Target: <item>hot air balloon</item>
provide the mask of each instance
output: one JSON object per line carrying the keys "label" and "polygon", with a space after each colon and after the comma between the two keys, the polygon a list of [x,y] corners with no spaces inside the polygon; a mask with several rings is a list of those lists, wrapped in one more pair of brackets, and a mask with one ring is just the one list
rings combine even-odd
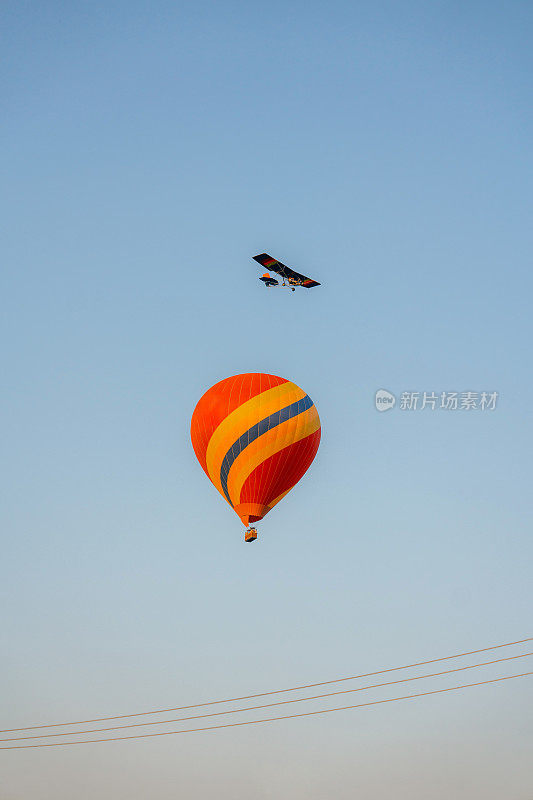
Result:
{"label": "hot air balloon", "polygon": [[249,526],[261,519],[294,487],[310,466],[318,449],[321,433],[320,421],[316,408],[307,393],[291,381],[273,375],[258,373],[245,373],[222,380],[209,389],[198,401],[191,420],[191,438],[195,453],[205,473],[247,528],[245,541],[252,541],[257,537],[256,529]]}

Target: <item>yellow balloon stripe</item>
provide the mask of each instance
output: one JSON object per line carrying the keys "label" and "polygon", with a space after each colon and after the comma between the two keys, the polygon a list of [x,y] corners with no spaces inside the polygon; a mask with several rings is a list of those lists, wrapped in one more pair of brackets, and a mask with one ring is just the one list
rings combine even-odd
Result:
{"label": "yellow balloon stripe", "polygon": [[241,490],[248,476],[265,460],[284,449],[287,445],[295,443],[305,438],[320,428],[320,421],[316,410],[313,405],[311,408],[295,417],[289,419],[259,437],[243,450],[233,463],[229,472],[228,481],[228,492],[234,505],[239,504]]}
{"label": "yellow balloon stripe", "polygon": [[206,459],[208,474],[213,483],[225,498],[220,479],[220,471],[223,460],[227,452],[237,439],[256,423],[305,396],[305,392],[290,381],[267,390],[245,402],[224,419],[213,433],[209,442],[206,453]]}

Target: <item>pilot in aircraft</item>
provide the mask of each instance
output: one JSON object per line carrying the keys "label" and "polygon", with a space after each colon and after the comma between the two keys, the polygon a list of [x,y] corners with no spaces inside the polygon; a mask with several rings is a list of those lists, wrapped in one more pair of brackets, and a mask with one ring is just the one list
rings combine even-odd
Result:
{"label": "pilot in aircraft", "polygon": [[279,285],[279,281],[271,277],[268,272],[265,272],[259,279],[264,282],[264,283],[267,288],[271,286],[275,286]]}

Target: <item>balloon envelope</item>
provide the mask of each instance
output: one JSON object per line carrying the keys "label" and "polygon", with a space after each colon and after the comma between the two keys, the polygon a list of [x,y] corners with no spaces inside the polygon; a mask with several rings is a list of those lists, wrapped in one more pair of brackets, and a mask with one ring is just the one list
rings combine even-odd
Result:
{"label": "balloon envelope", "polygon": [[191,424],[191,439],[196,456],[208,477],[246,526],[261,519],[294,487],[310,466],[318,449],[321,433],[320,421],[316,408],[307,394],[295,384],[281,377],[259,373],[246,373],[225,379],[211,387],[200,399],[193,413]]}

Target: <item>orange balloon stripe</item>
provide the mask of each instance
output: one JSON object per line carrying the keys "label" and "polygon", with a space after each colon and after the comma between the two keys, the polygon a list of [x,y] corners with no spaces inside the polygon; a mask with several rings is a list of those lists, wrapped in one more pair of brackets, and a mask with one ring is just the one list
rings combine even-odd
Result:
{"label": "orange balloon stripe", "polygon": [[[296,483],[306,471],[311,462],[303,462],[302,457],[307,449],[305,442],[301,447],[292,448],[292,443],[298,441],[302,438],[299,431],[298,434],[292,441],[287,442],[287,446],[280,457],[279,465],[276,465],[273,458],[270,473],[270,480],[267,486],[268,498],[277,497],[281,491]],[[310,429],[303,429],[305,420],[301,416],[300,421],[302,434],[307,432],[314,433],[320,429],[320,421],[315,408],[315,422]],[[291,477],[295,471],[298,477]]]}
{"label": "orange balloon stripe", "polygon": [[241,497],[244,502],[250,495],[253,480],[260,486],[261,498],[267,505],[269,510],[273,508],[277,500],[288,493],[307,470],[316,451],[316,444],[310,453],[308,440],[319,440],[319,431],[311,436],[285,448],[261,464],[243,487]]}
{"label": "orange balloon stripe", "polygon": [[[294,458],[298,458],[298,449],[291,450],[290,438],[288,445],[286,438],[282,437],[280,441],[280,447],[279,451],[264,459],[250,475],[243,485],[241,491],[241,500],[246,502],[247,498],[253,495],[260,497],[263,502],[268,506],[270,511],[271,505],[270,500],[274,499],[281,492],[272,492],[270,489],[274,476],[283,474],[285,468],[287,457]],[[285,483],[284,488],[289,488]],[[290,453],[286,452],[290,449]]]}
{"label": "orange balloon stripe", "polygon": [[[269,496],[268,488],[273,476],[273,468],[277,470],[282,469],[287,457],[286,451],[284,455],[276,459],[268,458],[264,467],[257,472],[257,480],[258,490],[264,498]],[[288,430],[281,431],[278,452],[284,451],[287,446],[301,437],[302,427],[302,422],[305,415],[301,414],[296,418],[296,429],[293,434]],[[315,409],[315,416],[311,411],[312,419],[318,420],[318,416]],[[314,408],[312,405],[310,411]],[[308,421],[311,418],[307,417]],[[312,432],[310,427],[309,432]]]}
{"label": "orange balloon stripe", "polygon": [[[272,484],[277,481],[279,477],[287,473],[287,467],[291,465],[295,466],[295,461],[299,459],[301,447],[294,450],[289,446],[294,442],[299,441],[306,432],[311,433],[320,427],[320,422],[315,408],[315,424],[308,428],[304,424],[303,414],[298,419],[297,434],[293,437],[285,437],[284,447],[278,458],[269,459],[265,467],[264,489],[265,497],[271,498],[277,496],[280,492],[272,488]],[[287,481],[285,481],[282,488],[287,488]]]}
{"label": "orange balloon stripe", "polygon": [[[223,381],[208,390],[198,403],[193,415],[191,426],[191,434],[196,453],[204,469],[209,476],[207,464],[207,453],[212,436],[219,426],[240,407],[254,397],[273,388],[267,380],[268,376],[263,376],[261,392],[257,391],[258,385],[248,388],[242,386],[245,376],[235,376],[234,378]],[[202,436],[198,435],[198,426],[203,426]]]}
{"label": "orange balloon stripe", "polygon": [[204,471],[208,474],[205,457],[210,438],[220,423],[238,407],[253,397],[279,385],[287,383],[286,379],[276,376],[259,373],[249,373],[230,377],[219,382],[209,389],[200,399],[194,411],[191,423],[191,438],[195,453]]}
{"label": "orange balloon stripe", "polygon": [[[234,462],[242,452],[247,450],[256,439],[265,435],[271,430],[276,429],[289,419],[299,417],[313,405],[311,399],[307,395],[299,400],[277,411],[254,425],[239,438],[227,452],[221,467],[221,484],[228,501],[234,505],[228,492],[227,483],[230,471]],[[280,438],[281,442],[288,438],[295,439],[299,428],[298,423],[294,429],[283,429]]]}
{"label": "orange balloon stripe", "polygon": [[[293,426],[283,425],[279,426],[279,434],[272,444],[267,441],[256,458],[252,458],[240,477],[239,493],[241,502],[245,502],[248,497],[257,496],[261,501],[270,506],[270,499],[274,494],[268,489],[274,474],[280,471],[287,458],[297,457],[295,452],[285,452],[290,446],[287,442],[293,444],[315,432],[320,426],[316,409],[312,408],[295,418]],[[284,458],[273,459],[272,456],[284,451]],[[247,491],[243,494],[243,488],[246,483]],[[285,481],[284,488],[288,488]],[[251,490],[250,483],[253,487]]]}
{"label": "orange balloon stripe", "polygon": [[222,487],[220,474],[222,463],[227,453],[234,443],[254,425],[272,414],[302,398],[306,394],[300,389],[290,382],[286,382],[283,386],[276,386],[262,393],[243,403],[224,419],[213,433],[208,445],[206,453],[207,472],[210,479],[218,490],[225,497]]}
{"label": "orange balloon stripe", "polygon": [[320,431],[319,429],[297,442],[290,444],[264,461],[248,477],[244,483],[240,495],[240,503],[251,502],[251,496],[271,509],[300,479],[310,466],[318,448],[320,440]]}
{"label": "orange balloon stripe", "polygon": [[320,425],[316,409],[312,406],[310,409],[295,417],[289,419],[259,437],[245,448],[233,463],[228,476],[228,490],[232,501],[234,505],[240,502],[249,502],[242,499],[241,494],[242,487],[246,480],[257,467],[286,446],[286,441],[295,442],[314,432]]}
{"label": "orange balloon stripe", "polygon": [[269,488],[269,498],[275,495],[274,500],[269,500],[269,505],[273,507],[276,498],[285,493],[298,483],[310,466],[315,456],[319,446],[321,435],[320,429],[314,433],[302,440],[301,445],[296,445],[293,453],[288,453],[289,461],[279,475],[274,483]]}

